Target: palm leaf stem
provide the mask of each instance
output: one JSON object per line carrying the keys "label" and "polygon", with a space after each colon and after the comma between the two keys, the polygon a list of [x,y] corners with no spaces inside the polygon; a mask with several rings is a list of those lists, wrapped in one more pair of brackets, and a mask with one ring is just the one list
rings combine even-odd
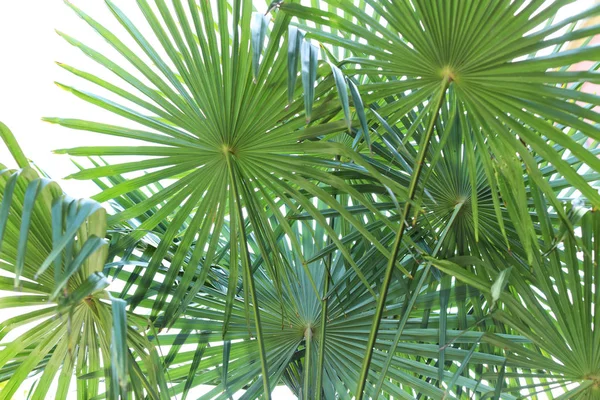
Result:
{"label": "palm leaf stem", "polygon": [[[375,393],[379,393],[381,391],[384,381],[388,374],[388,371],[392,363],[394,355],[409,317],[423,286],[428,278],[432,263],[430,260],[426,265],[421,275],[421,277],[417,285],[414,289],[409,301],[405,301],[405,305],[402,312],[402,318],[398,327],[393,341],[390,347],[385,363],[382,368],[377,384],[375,386]],[[443,243],[446,236],[454,221],[464,204],[464,201],[457,204],[452,215],[443,231],[433,252],[432,253],[432,257],[436,257]],[[439,351],[443,352],[446,347],[440,347]]]}
{"label": "palm leaf stem", "polygon": [[393,270],[407,224],[407,219],[410,214],[411,206],[415,196],[417,186],[429,145],[434,131],[434,127],[447,90],[452,80],[448,77],[444,77],[438,96],[434,104],[429,125],[423,139],[422,146],[411,179],[408,190],[408,199],[405,205],[400,226],[394,242],[392,251],[388,261],[379,296],[376,310],[371,327],[367,344],[367,352],[364,358],[356,392],[357,400],[362,400],[377,335],[384,309],[388,291],[392,278]]}
{"label": "palm leaf stem", "polygon": [[[332,260],[332,253],[329,253],[326,259],[324,274],[323,295],[321,301],[321,318],[320,325],[319,344],[316,377],[316,400],[321,400],[322,394],[323,371],[325,350],[325,341],[328,306],[328,296],[331,266]],[[335,221],[334,217],[331,217],[330,224],[332,231],[335,227]],[[327,238],[327,246],[332,243],[331,238]]]}
{"label": "palm leaf stem", "polygon": [[243,217],[241,199],[238,189],[237,180],[233,169],[234,167],[231,159],[232,155],[229,152],[226,156],[234,200],[236,200],[238,217],[240,222],[240,231],[243,244],[242,251],[245,257],[242,258],[242,262],[245,268],[248,282],[248,287],[251,297],[255,324],[257,339],[259,350],[264,390],[265,400],[270,400],[270,392],[267,363],[262,332],[262,328],[260,318],[259,307],[251,267],[251,262],[247,240],[246,228],[243,222]]}

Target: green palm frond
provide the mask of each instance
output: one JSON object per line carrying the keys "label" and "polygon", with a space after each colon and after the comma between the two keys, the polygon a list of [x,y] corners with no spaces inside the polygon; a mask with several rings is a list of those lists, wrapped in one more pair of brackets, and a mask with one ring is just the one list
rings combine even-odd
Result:
{"label": "green palm frond", "polygon": [[[570,18],[554,23],[555,16],[567,2],[555,1],[546,6],[544,2],[480,2],[476,4],[456,2],[365,1],[357,7],[350,2],[322,1],[323,10],[316,10],[293,3],[282,3],[280,11],[339,30],[337,36],[303,24],[310,37],[348,49],[354,55],[343,61],[347,75],[367,76],[370,81],[361,86],[366,98],[377,105],[377,111],[391,125],[399,122],[416,107],[434,99],[443,80],[450,80],[455,93],[458,113],[476,130],[473,145],[492,149],[495,157],[501,160],[504,154],[515,153],[522,157],[530,176],[547,194],[552,193],[537,171],[540,163],[549,163],[573,186],[582,192],[593,204],[598,205],[598,194],[577,171],[581,165],[569,165],[567,157],[574,156],[593,171],[598,171],[598,161],[589,144],[598,140],[597,126],[598,116],[592,108],[598,104],[597,96],[579,91],[582,81],[593,82],[597,79],[596,64],[588,71],[571,71],[568,67],[580,61],[599,61],[600,52],[596,46],[584,45],[598,30],[597,26],[575,29],[577,21],[597,15],[600,8],[594,7]],[[418,123],[407,128],[405,141],[409,141],[424,121],[422,112]],[[577,39],[587,40],[581,48],[569,49],[565,45]],[[373,9],[372,17],[365,10],[366,5]]]}
{"label": "green palm frond", "polygon": [[[1,124],[2,136],[21,168],[15,171],[0,165],[0,259],[0,268],[8,275],[1,278],[2,290],[12,294],[2,299],[2,308],[14,315],[3,320],[0,329],[1,344],[0,377],[6,383],[0,394],[1,399],[10,399],[27,379],[37,375],[35,386],[31,392],[32,398],[44,398],[54,380],[59,381],[54,398],[67,399],[74,376],[78,378],[76,385],[81,396],[91,399],[109,389],[118,395],[133,390],[140,395],[146,393],[153,398],[159,398],[157,388],[148,383],[149,379],[135,372],[143,365],[153,382],[160,381],[158,369],[153,364],[147,351],[155,351],[149,341],[140,333],[145,325],[144,319],[135,316],[113,319],[118,306],[106,290],[110,282],[102,273],[108,252],[108,244],[104,238],[106,234],[106,212],[97,202],[90,200],[78,200],[65,195],[56,183],[40,176],[28,163],[10,131]],[[119,370],[109,371],[117,360],[123,365]],[[110,356],[118,345],[123,351]]]}
{"label": "green palm frond", "polygon": [[0,133],[20,169],[0,168],[0,268],[9,276],[0,279],[0,288],[20,295],[0,298],[0,307],[16,311],[0,324],[0,398],[10,398],[24,385],[33,381],[32,398],[42,398],[57,383],[56,398],[65,398],[74,387],[84,399],[152,398],[219,398],[268,399],[276,385],[285,385],[300,399],[425,398],[440,399],[597,398],[600,379],[600,338],[597,333],[599,193],[600,182],[598,96],[581,90],[584,83],[598,83],[600,48],[589,44],[600,32],[594,21],[600,5],[564,19],[560,14],[570,0],[358,0],[272,1],[266,14],[255,12],[253,0],[136,0],[142,21],[131,20],[112,0],[105,0],[114,26],[98,21],[67,1],[68,6],[107,43],[114,57],[61,32],[60,36],[108,72],[100,75],[63,64],[58,65],[97,89],[88,93],[66,84],[58,85],[81,99],[115,115],[114,122],[61,118],[44,119],[68,128],[127,139],[135,145],[81,147],[56,151],[82,158],[71,178],[92,180],[101,191],[91,200],[73,200],[45,175],[34,170],[9,130],[0,123]]}
{"label": "green palm frond", "polygon": [[[556,231],[545,211],[539,215],[543,229],[543,246],[550,251],[536,258],[534,265],[535,281],[527,281],[518,276],[510,276],[508,289],[499,293],[494,292],[493,282],[480,275],[481,267],[463,267],[449,261],[435,260],[435,265],[485,293],[489,300],[498,300],[499,304],[493,311],[491,317],[511,330],[530,339],[531,344],[509,344],[500,339],[496,339],[499,346],[505,343],[504,349],[508,358],[526,360],[537,370],[529,375],[522,370],[514,370],[504,376],[516,379],[520,377],[544,378],[545,383],[531,387],[516,385],[506,390],[514,392],[529,393],[542,388],[549,393],[553,386],[563,386],[569,383],[577,383],[576,387],[568,391],[560,397],[577,399],[594,398],[598,395],[598,374],[600,370],[600,359],[597,351],[599,336],[593,309],[598,302],[597,293],[598,282],[593,279],[595,272],[595,261],[598,255],[598,236],[600,232],[600,221],[597,211],[587,211],[579,223],[580,235],[568,234],[557,247],[555,243]],[[536,195],[541,207],[545,201]]]}
{"label": "green palm frond", "polygon": [[[141,215],[164,200],[168,200],[155,219],[144,221],[123,243],[124,247],[132,244],[166,217],[171,220],[162,244],[147,270],[148,278],[139,287],[138,297],[143,296],[147,285],[170,241],[177,236],[183,220],[191,213],[196,213],[184,240],[190,241],[198,230],[208,230],[213,223],[215,232],[221,231],[225,216],[237,215],[238,222],[242,220],[241,209],[247,210],[253,228],[259,233],[263,253],[272,253],[266,265],[275,283],[282,267],[270,237],[267,216],[254,194],[263,186],[272,198],[285,198],[293,209],[302,208],[313,214],[318,212],[306,201],[305,194],[327,198],[318,181],[324,181],[338,190],[356,194],[356,200],[371,208],[371,201],[355,191],[344,180],[331,178],[327,170],[333,155],[349,151],[332,143],[321,143],[317,146],[302,140],[319,132],[344,130],[344,126],[330,120],[332,109],[339,110],[338,102],[332,99],[333,81],[314,71],[318,83],[314,93],[319,99],[311,120],[324,122],[306,127],[302,101],[287,102],[286,88],[287,52],[280,50],[280,40],[288,21],[283,16],[276,18],[269,40],[262,54],[262,67],[253,75],[251,46],[263,41],[250,35],[251,8],[250,2],[233,2],[233,10],[222,1],[215,7],[209,4],[187,9],[180,1],[174,1],[175,15],[171,14],[162,1],[157,1],[158,14],[145,2],[139,3],[155,35],[152,39],[145,39],[113,3],[107,3],[117,19],[138,43],[140,50],[156,64],[156,69],[149,67],[114,35],[74,6],[75,11],[116,48],[138,75],[144,75],[158,89],[152,89],[98,52],[63,34],[69,42],[126,81],[126,90],[70,67],[65,67],[75,74],[91,81],[146,110],[149,114],[143,115],[119,103],[71,88],[66,88],[83,99],[145,126],[148,131],[75,120],[47,118],[64,126],[131,138],[146,142],[149,146],[131,147],[89,147],[61,151],[72,155],[99,156],[127,155],[152,156],[147,160],[99,167],[82,171],[72,176],[81,179],[99,178],[152,169],[150,173],[130,179],[104,191],[94,198],[99,201],[106,201],[156,182],[177,178],[176,182],[138,206],[110,218],[111,225]],[[215,248],[208,243],[206,253],[200,244],[195,259],[203,256],[209,259],[215,256]],[[165,307],[165,293],[158,297],[154,310],[154,316]],[[157,41],[170,58],[162,59],[152,45]],[[349,220],[361,231],[361,222],[349,216]],[[343,208],[329,198],[329,205],[343,212]],[[242,243],[238,255],[243,260],[246,246]],[[373,244],[386,254],[385,248],[373,239]],[[175,297],[186,305],[182,292]],[[171,275],[165,283],[165,291],[173,280]],[[228,30],[229,23],[236,27],[232,32]],[[186,203],[175,215],[176,207]],[[245,227],[235,227],[242,234]],[[216,21],[221,28],[214,31]]]}
{"label": "green palm frond", "polygon": [[[356,389],[362,357],[360,350],[368,338],[368,332],[377,303],[338,251],[321,254],[330,241],[324,237],[324,229],[311,220],[292,226],[293,239],[281,233],[276,239],[288,267],[282,278],[283,293],[279,293],[264,269],[255,234],[248,234],[271,387],[281,380],[300,398],[314,398],[320,386],[326,399],[334,394],[351,397]],[[247,314],[246,291],[236,264],[226,251],[220,251],[223,257],[214,259],[201,292],[196,294],[182,316],[172,326],[175,332],[160,332],[154,339],[163,346],[173,346],[164,359],[175,393],[189,394],[200,385],[209,385],[214,387],[202,398],[225,398],[244,389],[243,398],[256,398],[262,393],[262,382],[257,378],[261,370],[259,349],[256,346],[256,332],[252,314]],[[427,326],[420,320],[426,312],[439,306],[439,298],[431,290],[440,284],[434,279],[417,292],[415,304],[419,311],[407,323],[383,389],[385,393],[408,399],[419,393],[427,393],[434,398],[442,398],[445,392],[430,382],[439,378],[439,367],[419,363],[421,358],[437,359],[441,320],[438,317],[429,317]],[[450,363],[442,367],[442,380],[459,388],[483,393],[494,389],[467,377],[455,377],[457,366],[451,363],[462,360],[470,352],[466,349],[482,340],[482,332],[456,333],[477,321],[462,312],[445,316],[444,324],[449,340],[457,340],[458,344],[446,350],[446,360]],[[408,300],[406,287],[412,284],[405,276],[402,282],[393,286],[375,356],[376,367],[372,371],[372,380],[385,360],[387,347],[397,332],[398,316]],[[367,243],[359,241],[352,248],[352,256],[361,265],[369,282],[380,281],[386,259],[380,255],[373,257]],[[492,353],[476,352],[472,356],[473,363],[501,366],[505,359]],[[424,269],[409,255],[401,263],[419,279]],[[454,302],[454,296],[469,304],[481,294],[458,289],[457,294],[452,293],[450,302]],[[155,277],[153,286],[157,290],[169,269],[161,269]],[[287,240],[299,240],[303,257],[299,257]],[[133,275],[126,266],[117,277],[126,281]],[[168,321],[160,316],[155,322],[156,329],[162,329]],[[344,230],[342,220],[331,222],[340,235]],[[233,287],[236,294],[230,309],[228,295]],[[517,336],[502,336],[507,340],[520,342],[525,339]],[[140,307],[151,307],[152,300],[143,300]],[[322,361],[317,350],[323,342],[324,349]],[[322,371],[321,385],[317,384],[317,374]],[[327,302],[327,314],[323,316],[323,302]],[[314,285],[319,289],[320,297],[314,295]],[[230,247],[228,242],[220,242],[221,247]],[[314,261],[303,264],[303,257]],[[206,267],[198,266],[198,272]]]}
{"label": "green palm frond", "polygon": [[[509,204],[508,210],[528,254],[527,261],[531,264],[536,243],[529,216],[523,207],[512,207],[526,201],[526,189],[522,183],[522,164],[532,183],[539,187],[558,211],[563,212],[550,185],[540,172],[540,164],[551,164],[557,172],[596,206],[600,204],[598,193],[578,172],[582,164],[570,165],[565,159],[571,154],[592,171],[599,171],[598,158],[586,146],[587,139],[597,141],[597,114],[591,109],[598,104],[598,97],[581,93],[576,87],[581,80],[596,81],[595,69],[583,72],[568,72],[569,66],[580,61],[600,61],[598,47],[588,46],[563,51],[565,43],[575,39],[592,38],[598,27],[575,30],[576,21],[600,12],[599,6],[555,24],[553,19],[566,2],[481,2],[475,3],[435,1],[367,1],[357,6],[350,2],[324,1],[336,8],[332,13],[288,2],[280,6],[281,12],[335,28],[345,33],[334,35],[308,25],[302,26],[311,36],[321,41],[348,49],[354,56],[345,60],[347,75],[358,74],[374,78],[362,88],[378,106],[377,112],[391,124],[398,122],[411,110],[426,105],[420,117],[426,117],[425,109],[429,111],[429,118],[418,121],[407,130],[406,140],[414,140],[414,134],[422,123],[425,129],[419,154],[425,155],[449,86],[455,94],[459,116],[476,128],[473,143],[481,151],[488,147],[498,163],[494,169],[488,157],[481,157],[488,174],[494,171],[497,175],[498,188],[503,200]],[[369,347],[374,343],[378,323],[388,288],[394,261],[405,229],[403,225],[399,231],[382,289]],[[409,188],[409,199],[416,194],[410,190],[419,182],[420,169],[415,169]],[[371,352],[368,349],[361,380],[364,385]],[[404,208],[404,217],[410,216],[410,204]],[[352,18],[342,18],[336,10],[344,12]],[[549,55],[538,55],[544,49],[550,49]],[[500,206],[496,200],[495,209],[498,216]],[[366,13],[367,4],[373,12]],[[475,230],[480,229],[475,218]],[[352,39],[344,35],[356,34]],[[555,145],[560,147],[557,155]]]}
{"label": "green palm frond", "polygon": [[[72,155],[152,156],[146,160],[98,167],[82,171],[72,177],[83,179],[97,178],[148,170],[152,172],[121,182],[94,197],[101,202],[164,180],[177,178],[176,182],[133,208],[111,217],[111,226],[143,214],[164,200],[165,204],[152,219],[147,219],[126,237],[120,246],[128,248],[167,217],[170,222],[137,288],[131,304],[134,308],[145,296],[152,279],[173,240],[182,234],[182,249],[174,258],[153,306],[153,319],[166,308],[167,295],[184,260],[184,252],[200,230],[201,241],[188,263],[194,265],[204,256],[207,266],[216,255],[218,235],[209,240],[208,231],[221,232],[228,217],[237,248],[232,254],[242,262],[244,284],[251,296],[254,289],[247,238],[247,229],[254,230],[270,278],[277,286],[285,266],[274,242],[269,216],[273,213],[285,231],[291,229],[278,209],[265,210],[261,196],[284,199],[292,210],[303,208],[323,224],[327,223],[305,196],[317,196],[338,210],[384,254],[388,252],[361,224],[320,187],[320,181],[356,196],[356,200],[376,212],[368,199],[342,180],[328,175],[327,170],[333,155],[350,152],[337,144],[321,142],[318,146],[301,140],[311,136],[312,129],[337,131],[343,128],[331,120],[331,110],[339,110],[338,102],[332,100],[333,83],[317,70],[316,54],[311,44],[303,41],[303,63],[306,107],[299,101],[287,103],[287,52],[281,50],[280,41],[289,20],[282,15],[276,19],[266,49],[262,49],[266,25],[262,16],[251,30],[252,6],[250,1],[220,2],[216,5],[174,2],[174,14],[162,0],[154,2],[158,12],[145,1],[138,3],[155,36],[147,40],[113,2],[107,1],[109,9],[140,47],[134,51],[143,53],[156,67],[151,67],[116,36],[75,6],[70,7],[112,45],[136,72],[130,73],[96,51],[64,34],[64,38],[126,82],[125,89],[65,65],[69,71],[110,91],[120,98],[114,101],[61,85],[78,97],[144,126],[145,131],[77,120],[46,119],[69,127],[136,139],[148,144],[140,147],[87,147],[63,151]],[[180,307],[167,313],[174,320],[189,304],[195,291],[201,288],[203,280],[199,278],[190,294],[180,289],[170,301]],[[266,354],[261,338],[259,308],[253,301],[259,345]],[[334,238],[359,276],[363,275],[340,242]],[[183,283],[191,282],[196,269],[186,268]],[[179,229],[191,213],[193,218],[184,233]],[[169,58],[164,58],[153,46],[156,41]],[[305,126],[309,120],[324,122],[316,126]],[[141,76],[150,81],[155,89],[141,82]],[[262,53],[263,67],[255,65]],[[263,368],[266,389],[268,372]],[[388,226],[395,225],[381,217]],[[124,104],[132,102],[136,109]],[[140,106],[146,114],[136,111]],[[314,97],[321,99],[312,105]],[[250,223],[247,227],[245,212]]]}

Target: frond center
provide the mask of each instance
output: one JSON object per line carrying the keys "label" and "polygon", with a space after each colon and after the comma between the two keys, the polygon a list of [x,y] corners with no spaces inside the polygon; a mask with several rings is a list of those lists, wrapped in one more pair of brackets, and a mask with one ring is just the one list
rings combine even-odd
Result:
{"label": "frond center", "polygon": [[442,79],[448,79],[449,82],[452,82],[456,80],[456,74],[454,68],[450,66],[446,66],[441,69],[441,75]]}
{"label": "frond center", "polygon": [[235,148],[229,145],[224,143],[221,147],[221,150],[224,156],[227,157],[230,155],[236,155],[236,153]]}

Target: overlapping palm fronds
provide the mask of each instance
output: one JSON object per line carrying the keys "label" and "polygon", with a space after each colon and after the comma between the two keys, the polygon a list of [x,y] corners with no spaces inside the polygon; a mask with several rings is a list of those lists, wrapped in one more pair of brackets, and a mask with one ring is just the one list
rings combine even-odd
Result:
{"label": "overlapping palm fronds", "polygon": [[[579,22],[600,13],[598,5],[561,21],[561,8],[571,1],[327,0],[273,2],[267,14],[255,12],[252,0],[136,0],[144,21],[132,21],[113,1],[105,0],[120,30],[112,30],[72,4],[68,5],[120,55],[112,58],[64,33],[59,34],[113,75],[109,79],[62,64],[71,73],[98,86],[106,97],[59,85],[83,100],[116,114],[121,124],[61,118],[45,119],[70,128],[131,139],[139,146],[87,146],[58,152],[86,157],[72,178],[93,180],[101,190],[92,201],[74,201],[31,169],[11,134],[5,138],[22,170],[3,170],[0,230],[3,268],[14,275],[3,285],[33,292],[6,305],[54,305],[13,318],[2,325],[7,332],[36,319],[46,329],[31,330],[3,348],[0,379],[9,381],[0,395],[8,399],[29,375],[38,383],[33,396],[41,397],[56,378],[63,399],[74,374],[80,398],[188,398],[206,390],[205,398],[268,398],[276,385],[285,384],[299,399],[376,398],[594,398],[598,396],[597,277],[599,182],[597,96],[581,90],[583,82],[597,83],[600,49],[588,44],[600,27]],[[592,61],[588,71],[572,70],[579,61]],[[113,207],[107,218],[97,201]]]}
{"label": "overlapping palm fronds", "polygon": [[30,165],[7,126],[0,124],[2,137],[14,156],[20,168],[16,170],[0,167],[0,185],[2,195],[0,205],[0,267],[5,273],[1,280],[2,290],[8,292],[1,302],[2,308],[12,316],[3,320],[0,331],[1,343],[0,373],[6,384],[0,394],[1,399],[11,399],[22,384],[33,374],[40,374],[30,392],[32,398],[45,398],[53,382],[58,381],[54,398],[67,398],[74,384],[80,397],[91,399],[108,391],[110,397],[114,398],[131,391],[142,397],[145,393],[159,399],[157,382],[164,382],[158,365],[153,364],[159,355],[143,333],[146,325],[145,318],[126,314],[125,301],[112,298],[106,289],[110,282],[103,274],[109,245],[105,239],[107,226],[105,210],[95,201],[74,199],[64,194],[56,183],[36,172]]}

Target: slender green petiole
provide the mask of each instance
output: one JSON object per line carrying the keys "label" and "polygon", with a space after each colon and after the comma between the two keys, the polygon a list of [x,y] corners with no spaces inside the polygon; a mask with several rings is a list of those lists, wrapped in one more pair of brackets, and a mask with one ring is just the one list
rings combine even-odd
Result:
{"label": "slender green petiole", "polygon": [[[323,294],[321,302],[322,307],[321,310],[321,315],[319,339],[319,350],[317,363],[316,392],[315,400],[321,400],[322,395],[323,369],[324,364],[325,342],[328,305],[328,299],[327,295],[329,288],[330,275],[332,259],[332,254],[330,253],[327,257],[324,272],[324,279]],[[334,227],[334,222],[335,220],[332,216],[330,224],[332,230]],[[327,242],[328,246],[331,242],[331,238],[328,238]]]}
{"label": "slender green petiole", "polygon": [[311,400],[311,387],[310,383],[311,379],[311,350],[313,338],[312,326],[308,325],[305,329],[304,338],[305,336],[305,356],[304,375],[303,400]]}
{"label": "slender green petiole", "polygon": [[415,196],[417,186],[424,162],[441,106],[450,83],[450,78],[445,77],[443,81],[437,98],[433,104],[431,118],[426,132],[422,141],[422,144],[411,179],[408,190],[408,199],[404,208],[400,226],[395,239],[390,257],[388,261],[377,304],[376,310],[371,328],[367,345],[367,352],[364,359],[359,378],[356,393],[356,400],[362,400],[378,331],[385,306],[388,291],[392,278],[392,274],[406,227],[408,222],[407,219],[410,214],[411,206]]}
{"label": "slender green petiole", "polygon": [[270,400],[270,389],[266,356],[262,332],[259,309],[254,283],[253,276],[251,269],[251,261],[248,249],[246,232],[243,220],[243,213],[236,179],[234,170],[234,166],[231,162],[232,154],[228,153],[226,156],[229,175],[234,199],[236,200],[237,205],[238,221],[240,221],[241,238],[243,242],[242,250],[245,260],[241,260],[248,278],[248,287],[252,300],[253,314],[254,314],[257,339],[259,349],[265,400]]}
{"label": "slender green petiole", "polygon": [[[379,393],[382,387],[388,370],[391,365],[398,344],[411,312],[415,304],[418,296],[429,274],[432,264],[430,260],[426,265],[423,271],[420,279],[417,285],[414,289],[409,301],[405,303],[402,313],[402,317],[391,346],[388,352],[387,358],[380,374],[374,393]],[[431,256],[435,257],[439,251],[446,235],[464,204],[464,200],[456,205],[453,213],[448,223],[442,232],[439,238],[435,248]]]}

